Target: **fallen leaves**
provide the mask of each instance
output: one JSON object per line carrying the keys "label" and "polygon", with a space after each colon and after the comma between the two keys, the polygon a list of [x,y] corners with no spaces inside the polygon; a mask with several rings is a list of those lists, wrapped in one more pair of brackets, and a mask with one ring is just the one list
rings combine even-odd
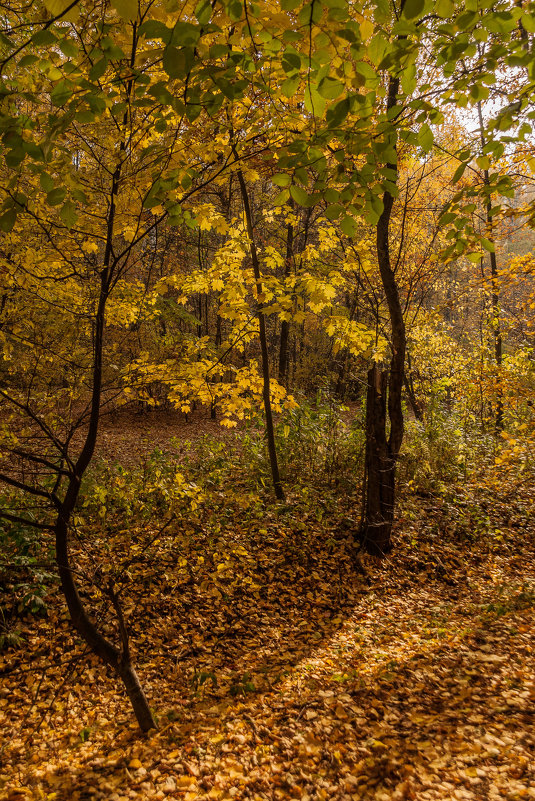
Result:
{"label": "fallen leaves", "polygon": [[[166,568],[148,579],[146,562],[131,566],[132,588],[139,580],[142,591],[129,597],[129,619],[141,674],[159,719],[159,731],[140,740],[120,690],[97,662],[82,651],[55,599],[50,599],[51,614],[35,626],[25,621],[25,659],[15,648],[0,656],[0,720],[4,730],[0,790],[9,801],[123,801],[152,799],[288,801],[442,801],[448,799],[507,801],[535,798],[532,754],[535,693],[532,613],[535,575],[531,540],[522,532],[523,560],[513,551],[482,547],[474,559],[474,545],[436,539],[417,549],[411,542],[416,526],[423,537],[430,513],[411,523],[411,535],[399,541],[395,559],[380,565],[369,560],[372,588],[353,575],[342,538],[337,539],[327,515],[317,519],[309,506],[289,503],[282,514],[242,495],[235,505],[221,497],[160,539],[154,555]],[[431,548],[437,551],[441,563],[426,558]]]}

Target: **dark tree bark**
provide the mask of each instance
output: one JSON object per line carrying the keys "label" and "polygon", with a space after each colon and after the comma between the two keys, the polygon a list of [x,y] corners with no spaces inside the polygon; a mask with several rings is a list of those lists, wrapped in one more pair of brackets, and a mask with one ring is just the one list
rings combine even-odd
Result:
{"label": "dark tree bark", "polygon": [[[383,210],[378,221],[376,231],[376,247],[379,270],[389,312],[391,331],[391,359],[388,373],[375,365],[368,374],[366,421],[366,464],[363,506],[364,511],[360,534],[362,543],[368,552],[381,556],[391,550],[391,534],[394,517],[396,465],[403,438],[404,428],[402,405],[406,343],[405,327],[397,283],[390,256],[389,232],[394,196],[386,190],[383,196]],[[390,76],[387,99],[387,112],[395,106],[399,89],[399,78]],[[398,176],[398,162],[387,164],[387,168]],[[390,429],[387,438],[387,409]]]}
{"label": "dark tree bark", "polygon": [[[101,404],[102,376],[102,360],[104,340],[105,311],[112,271],[107,265],[102,272],[99,302],[95,319],[91,408],[88,428],[84,444],[70,475],[64,499],[59,506],[55,527],[56,561],[62,588],[73,625],[86,644],[110,667],[122,681],[139,725],[143,732],[156,728],[156,724],[132,662],[127,631],[118,599],[110,588],[109,594],[117,615],[121,640],[121,649],[117,648],[102,635],[86,610],[78,592],[70,560],[69,547],[69,525],[78,497],[83,476],[92,459],[97,439]],[[113,230],[114,192],[110,209],[111,223],[108,229]],[[105,263],[111,258],[106,250]]]}

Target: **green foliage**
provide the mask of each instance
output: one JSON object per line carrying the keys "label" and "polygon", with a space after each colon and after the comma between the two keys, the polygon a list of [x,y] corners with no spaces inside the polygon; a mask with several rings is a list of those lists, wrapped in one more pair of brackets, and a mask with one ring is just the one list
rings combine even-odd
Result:
{"label": "green foliage", "polygon": [[131,521],[143,522],[153,520],[165,513],[171,513],[180,509],[195,509],[200,499],[200,487],[194,482],[186,480],[175,460],[158,448],[146,456],[139,467],[128,468],[116,463],[111,465],[104,461],[96,462],[84,479],[79,505],[75,522],[80,526],[85,521],[98,520],[105,521],[107,526],[122,525]]}
{"label": "green foliage", "polygon": [[535,605],[535,586],[532,582],[528,581],[520,586],[516,584],[502,584],[496,588],[496,598],[487,605],[485,610],[489,615],[500,617],[519,610],[532,609]]}
{"label": "green foliage", "polygon": [[[42,534],[29,526],[20,523],[0,520],[0,648],[18,644],[17,631],[11,628],[12,621],[18,617],[28,614],[40,616],[47,613],[47,597],[54,585],[56,578],[52,569],[51,550],[51,543],[46,541]],[[4,510],[19,513],[21,501],[18,493],[1,495],[0,502]]]}
{"label": "green foliage", "polygon": [[436,396],[429,405],[423,422],[408,420],[406,424],[406,434],[399,461],[398,474],[401,482],[412,491],[426,493],[439,492],[464,477],[479,464],[482,457],[490,459],[493,447],[492,438],[484,435],[472,421],[462,417],[457,411],[448,409],[447,404],[442,403]]}
{"label": "green foliage", "polygon": [[[317,490],[334,489],[338,487],[353,487],[362,465],[364,453],[364,439],[363,424],[360,412],[356,416],[327,392],[319,391],[313,400],[300,395],[297,407],[287,410],[277,418],[275,429],[276,444],[282,480],[289,487],[313,487]],[[249,474],[257,484],[269,488],[270,478],[269,464],[261,417],[251,417],[241,440],[241,468],[244,474]]]}

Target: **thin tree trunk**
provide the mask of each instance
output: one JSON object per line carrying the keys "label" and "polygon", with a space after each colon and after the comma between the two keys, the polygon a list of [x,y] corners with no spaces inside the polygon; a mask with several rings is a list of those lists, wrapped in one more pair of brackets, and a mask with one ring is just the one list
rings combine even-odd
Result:
{"label": "thin tree trunk", "polygon": [[[106,266],[102,273],[100,296],[95,322],[92,393],[90,417],[85,442],[71,474],[64,499],[60,505],[55,525],[56,561],[62,588],[73,625],[84,641],[103,662],[111,667],[123,682],[140,727],[144,732],[157,727],[146,698],[140,686],[131,661],[126,631],[121,617],[119,621],[121,630],[122,650],[118,649],[101,634],[89,616],[79,595],[69,557],[69,523],[77,501],[82,478],[92,459],[97,438],[100,413],[102,378],[102,362],[105,310],[109,287],[110,269]],[[113,214],[114,206],[112,202],[109,215]],[[138,683],[135,689],[134,675]]]}
{"label": "thin tree trunk", "polygon": [[[496,390],[497,395],[496,404],[495,427],[497,431],[503,430],[504,424],[504,410],[502,376],[503,348],[503,343],[501,331],[500,316],[498,274],[497,261],[495,252],[490,252],[490,257],[492,290],[492,294],[491,298],[493,319],[492,323],[494,338],[494,354],[495,358],[497,375]],[[489,200],[487,206],[487,221],[489,225],[489,231],[492,232],[491,201]],[[488,181],[488,170],[484,171]]]}
{"label": "thin tree trunk", "polygon": [[[290,324],[290,320],[282,320],[281,325],[279,354],[278,377],[279,383],[287,388],[288,384],[288,351]],[[288,223],[287,228],[286,253],[284,276],[285,279],[290,275],[293,252],[294,232],[292,223]]]}
{"label": "thin tree trunk", "polygon": [[417,400],[412,378],[411,360],[409,352],[407,352],[407,364],[408,370],[404,377],[404,384],[410,406],[416,420],[421,421],[423,418],[422,410]]}
{"label": "thin tree trunk", "polygon": [[241,170],[238,170],[237,175],[240,186],[249,240],[250,252],[256,284],[258,299],[257,315],[259,323],[259,327],[263,381],[263,396],[266,424],[266,432],[271,470],[274,489],[276,498],[283,501],[285,497],[280,478],[275,442],[270,393],[270,373],[265,321],[265,316],[263,312],[262,294],[263,290],[259,263],[254,234],[253,221],[247,188]]}
{"label": "thin tree trunk", "polygon": [[[504,420],[503,422],[504,411],[502,377],[503,345],[500,322],[499,289],[498,270],[495,250],[489,253],[489,257],[491,272],[491,303],[492,317],[491,324],[494,342],[494,354],[496,366],[496,395],[495,428],[498,432],[503,430]],[[492,203],[491,195],[487,194],[485,205],[487,230],[485,235],[495,248],[495,239],[493,230]],[[483,149],[485,145],[484,125],[481,100],[477,104],[480,127],[480,140]],[[489,169],[483,169],[483,181],[485,187],[490,185]]]}

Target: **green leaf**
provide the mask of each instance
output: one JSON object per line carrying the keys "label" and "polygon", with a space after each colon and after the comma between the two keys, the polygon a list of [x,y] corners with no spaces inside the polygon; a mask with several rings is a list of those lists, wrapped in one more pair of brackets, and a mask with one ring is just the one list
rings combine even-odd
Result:
{"label": "green leaf", "polygon": [[231,0],[226,3],[226,11],[231,20],[235,21],[240,19],[242,15],[243,11],[242,3],[238,0]]}
{"label": "green leaf", "polygon": [[0,44],[7,48],[9,50],[13,49],[14,47],[13,43],[4,33],[0,31]]}
{"label": "green leaf", "polygon": [[169,45],[164,50],[162,62],[164,70],[168,74],[170,78],[185,78],[189,72],[193,64],[194,58],[193,49],[184,47],[180,48]]}
{"label": "green leaf", "polygon": [[106,108],[106,103],[104,98],[101,93],[92,92],[87,94],[85,98],[92,112],[96,114],[100,114],[104,112]]}
{"label": "green leaf", "polygon": [[329,100],[337,99],[344,89],[344,85],[340,82],[328,76],[327,75],[320,83],[318,87],[318,91],[321,96]]}
{"label": "green leaf", "polygon": [[460,179],[463,175],[467,166],[467,164],[465,163],[461,163],[456,170],[451,180],[451,183],[455,183],[460,180]]}
{"label": "green leaf", "polygon": [[212,12],[212,8],[210,0],[199,0],[195,9],[195,15],[200,25],[206,25],[210,20]]}
{"label": "green leaf", "polygon": [[520,19],[521,24],[528,33],[535,33],[535,14],[524,13]]}
{"label": "green leaf", "polygon": [[378,32],[371,40],[368,44],[367,50],[370,59],[375,66],[378,67],[389,47],[389,43],[383,33]]}
{"label": "green leaf", "polygon": [[118,13],[121,18],[128,21],[137,19],[139,10],[138,5],[138,0],[112,0],[112,5]]}
{"label": "green leaf", "polygon": [[61,187],[57,187],[47,193],[47,203],[51,206],[56,206],[60,204],[64,199],[66,194],[66,190]]}
{"label": "green leaf", "polygon": [[466,258],[472,263],[476,263],[480,262],[483,256],[484,255],[480,252],[471,252],[466,254]]}
{"label": "green leaf", "polygon": [[50,94],[51,102],[56,106],[63,106],[72,96],[73,92],[72,85],[67,81],[59,81]]}
{"label": "green leaf", "polygon": [[33,64],[37,61],[39,61],[39,57],[34,54],[28,54],[23,56],[18,63],[18,68],[29,66]]}
{"label": "green leaf", "polygon": [[74,43],[68,38],[64,38],[59,42],[59,46],[62,53],[68,58],[75,58],[78,53],[78,49]]}
{"label": "green leaf", "polygon": [[[339,204],[332,204],[327,206],[324,213],[327,219],[332,220],[338,219],[344,210],[343,206]],[[351,219],[350,217],[346,219]]]}
{"label": "green leaf", "polygon": [[411,64],[403,70],[401,77],[401,84],[403,92],[407,95],[410,95],[415,91],[417,81],[416,64]]}
{"label": "green leaf", "polygon": [[484,238],[481,238],[481,243],[482,245],[488,252],[493,253],[495,252],[495,246],[493,242],[488,239]]}
{"label": "green leaf", "polygon": [[293,199],[300,205],[306,207],[310,206],[310,199],[308,194],[301,188],[293,184],[290,188],[290,194]]}
{"label": "green leaf", "polygon": [[62,220],[68,229],[73,227],[77,220],[76,208],[74,203],[70,200],[67,200],[60,210],[59,215]]}
{"label": "green leaf", "polygon": [[439,219],[439,226],[442,227],[448,225],[456,219],[456,214],[452,212],[445,212]]}
{"label": "green leaf", "polygon": [[139,29],[139,35],[143,36],[147,39],[160,39],[167,44],[170,42],[172,34],[172,29],[168,28],[163,22],[156,20],[148,20],[141,25]]}
{"label": "green leaf", "polygon": [[284,80],[281,86],[280,91],[283,96],[288,98],[293,97],[297,90],[299,86],[301,80],[299,75]]}
{"label": "green leaf", "polygon": [[273,176],[272,181],[275,185],[282,187],[288,186],[291,182],[291,177],[287,174],[281,173]]}
{"label": "green leaf", "polygon": [[54,181],[50,175],[45,172],[41,172],[39,177],[40,179],[40,184],[42,188],[46,193],[51,192],[54,188]]}
{"label": "green leaf", "polygon": [[273,202],[275,206],[281,206],[285,204],[289,200],[290,194],[290,190],[286,188],[276,196]]}
{"label": "green leaf", "polygon": [[108,60],[106,57],[102,57],[92,66],[89,72],[89,79],[92,81],[97,81],[103,76],[106,71],[108,64]]}
{"label": "green leaf", "polygon": [[341,125],[347,116],[351,108],[350,98],[346,97],[338,102],[327,110],[326,119],[330,128],[335,128]]}
{"label": "green leaf", "polygon": [[200,37],[200,27],[191,23],[179,21],[174,25],[171,41],[172,45],[184,46],[188,45],[193,47],[197,44]]}
{"label": "green leaf", "polygon": [[377,219],[380,217],[384,210],[384,205],[382,200],[379,196],[375,194],[371,194],[370,199],[371,207],[376,215],[377,215]]}
{"label": "green leaf", "polygon": [[222,58],[226,58],[230,51],[228,45],[222,44],[215,44],[210,47],[209,54],[210,58],[215,59]]}
{"label": "green leaf", "polygon": [[0,216],[0,229],[2,232],[9,233],[13,228],[15,224],[17,216],[16,210],[13,208],[11,208],[6,211]]}
{"label": "green leaf", "polygon": [[298,53],[297,53],[289,49],[284,52],[282,59],[281,65],[285,73],[291,75],[301,68],[301,58]]}
{"label": "green leaf", "polygon": [[326,101],[318,92],[314,84],[308,84],[305,90],[305,109],[310,113],[319,118],[322,117],[326,106]]}
{"label": "green leaf", "polygon": [[455,8],[455,3],[451,0],[438,0],[435,6],[435,10],[438,16],[444,19],[449,17],[453,15]]}
{"label": "green leaf", "polygon": [[31,39],[34,44],[38,46],[46,46],[54,44],[57,42],[57,38],[52,34],[50,30],[41,30],[32,35]]}
{"label": "green leaf", "polygon": [[421,127],[418,133],[418,143],[422,150],[426,153],[430,152],[433,146],[434,140],[433,133],[431,129],[427,123],[424,123]]}
{"label": "green leaf", "polygon": [[425,0],[407,0],[403,9],[403,16],[407,19],[411,20],[420,17],[424,9],[425,5]]}
{"label": "green leaf", "polygon": [[17,168],[21,164],[25,157],[26,153],[23,147],[15,147],[7,152],[5,155],[5,161],[8,167],[13,168]]}
{"label": "green leaf", "polygon": [[372,66],[367,63],[363,61],[356,61],[354,65],[355,70],[364,80],[365,85],[369,88],[374,88],[377,84],[379,77],[377,73]]}
{"label": "green leaf", "polygon": [[342,231],[345,235],[349,237],[353,237],[356,233],[357,229],[357,225],[355,220],[352,216],[347,216],[340,222],[340,227]]}
{"label": "green leaf", "polygon": [[88,197],[86,195],[82,190],[77,188],[71,189],[71,194],[74,199],[87,206],[89,203]]}

